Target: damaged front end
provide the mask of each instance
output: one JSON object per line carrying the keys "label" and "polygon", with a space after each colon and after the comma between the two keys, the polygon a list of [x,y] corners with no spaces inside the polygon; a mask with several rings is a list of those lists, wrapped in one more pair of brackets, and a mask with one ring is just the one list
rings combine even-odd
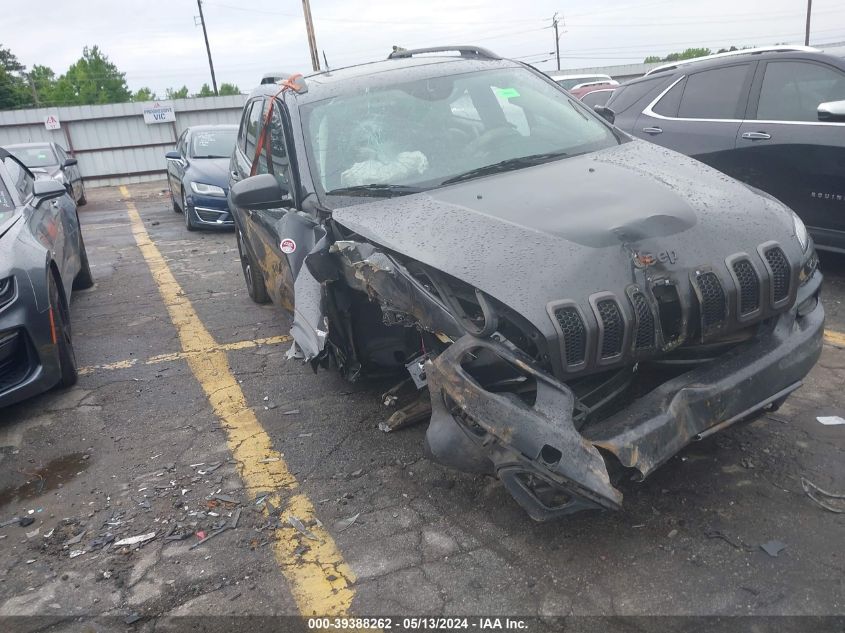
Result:
{"label": "damaged front end", "polygon": [[[313,364],[334,365],[351,380],[383,370],[408,370],[405,392],[419,390],[419,399],[395,414],[382,430],[391,430],[431,416],[425,442],[436,460],[459,470],[495,475],[532,518],[542,522],[586,509],[620,509],[623,495],[613,484],[621,474],[640,480],[691,442],[778,405],[798,386],[820,355],[824,315],[818,299],[821,277],[813,259],[789,275],[789,301],[765,305],[769,281],[761,283],[758,319],[737,324],[741,327],[706,330],[708,309],[701,298],[672,314],[661,301],[659,279],[648,285],[648,315],[637,311],[639,297],[629,291],[630,305],[615,300],[624,326],[618,344],[626,348],[615,363],[561,376],[553,361],[567,362],[566,350],[555,345],[567,340],[558,320],[555,330],[562,340],[551,339],[507,306],[451,276],[346,233],[333,242],[324,239],[305,259],[309,279],[323,288],[319,303],[299,310],[303,295],[297,295],[297,318],[319,306],[319,321],[326,324],[325,346],[310,357]],[[584,331],[583,355],[602,355],[602,342]],[[694,279],[672,296],[695,296],[703,282]],[[637,331],[653,327],[653,346],[647,354],[636,348],[647,338]],[[731,298],[725,308],[725,319],[740,319]],[[393,405],[400,396],[397,389],[385,395],[385,404]],[[600,323],[602,294],[593,304]],[[563,304],[552,303],[550,315]]]}

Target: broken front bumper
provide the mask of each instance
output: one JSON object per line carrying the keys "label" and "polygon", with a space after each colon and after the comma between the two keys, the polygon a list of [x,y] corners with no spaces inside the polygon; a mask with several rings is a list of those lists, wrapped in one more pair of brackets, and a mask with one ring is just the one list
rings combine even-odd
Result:
{"label": "broken front bumper", "polygon": [[[820,356],[823,336],[824,314],[820,301],[815,303],[822,276],[818,273],[800,288],[795,308],[777,318],[753,340],[739,345],[719,358],[666,382],[620,412],[579,432],[572,423],[575,399],[569,387],[533,366],[526,357],[493,340],[464,336],[426,366],[432,405],[432,416],[426,439],[430,451],[437,459],[460,470],[495,473],[532,518],[541,521],[589,508],[620,509],[623,495],[612,486],[600,448],[616,456],[623,466],[636,469],[644,477],[691,442],[753,415],[772,403],[779,403],[798,386]],[[489,392],[470,376],[462,361],[483,347],[536,383],[536,398],[531,405],[511,394]]]}

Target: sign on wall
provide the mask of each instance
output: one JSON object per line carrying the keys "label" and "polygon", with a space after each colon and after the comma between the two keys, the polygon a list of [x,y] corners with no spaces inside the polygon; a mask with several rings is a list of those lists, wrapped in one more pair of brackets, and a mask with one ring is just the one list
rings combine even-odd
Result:
{"label": "sign on wall", "polygon": [[60,121],[58,115],[51,114],[44,118],[44,125],[47,130],[57,130],[61,128]]}
{"label": "sign on wall", "polygon": [[145,106],[143,109],[143,116],[146,124],[155,124],[175,121],[175,111],[172,105],[164,105],[156,101],[152,106]]}

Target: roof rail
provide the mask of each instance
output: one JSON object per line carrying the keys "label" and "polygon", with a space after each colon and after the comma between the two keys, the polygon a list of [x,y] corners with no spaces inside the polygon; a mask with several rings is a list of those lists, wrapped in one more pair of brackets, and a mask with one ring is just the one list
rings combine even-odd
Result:
{"label": "roof rail", "polygon": [[777,45],[775,46],[752,48],[713,54],[706,56],[670,62],[652,69],[645,73],[645,76],[678,68],[680,66],[707,60],[749,54],[759,54],[769,52],[787,52],[791,51],[808,52],[822,52],[818,49],[813,47],[793,45]]}
{"label": "roof rail", "polygon": [[498,60],[502,58],[487,49],[475,46],[452,45],[454,46],[443,46],[413,49],[403,49],[395,47],[394,51],[389,54],[388,59],[409,58],[414,56],[428,53],[451,52],[458,52],[461,57],[470,58],[477,58]]}

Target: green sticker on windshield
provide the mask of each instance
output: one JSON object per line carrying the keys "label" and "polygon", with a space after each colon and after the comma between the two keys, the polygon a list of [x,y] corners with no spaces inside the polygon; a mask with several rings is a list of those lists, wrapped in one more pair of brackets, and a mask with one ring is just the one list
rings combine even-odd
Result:
{"label": "green sticker on windshield", "polygon": [[499,97],[507,99],[518,97],[520,96],[519,92],[513,88],[494,88],[495,92]]}

